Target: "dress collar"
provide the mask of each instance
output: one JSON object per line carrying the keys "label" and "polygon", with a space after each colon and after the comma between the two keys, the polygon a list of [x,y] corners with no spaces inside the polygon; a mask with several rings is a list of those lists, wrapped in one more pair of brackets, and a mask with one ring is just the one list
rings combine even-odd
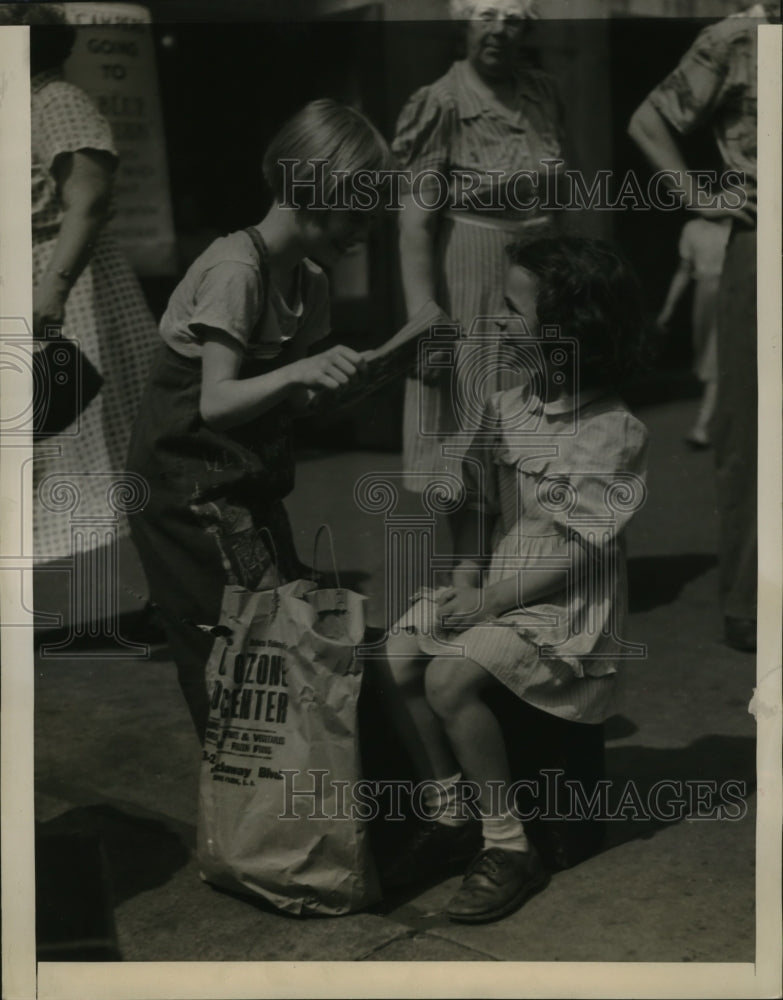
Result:
{"label": "dress collar", "polygon": [[454,90],[458,116],[464,120],[480,117],[488,113],[500,114],[510,118],[515,118],[523,98],[535,100],[536,95],[526,79],[524,71],[516,72],[515,77],[515,101],[519,106],[517,111],[508,108],[478,87],[472,78],[467,59],[454,62],[450,71]]}
{"label": "dress collar", "polygon": [[64,80],[63,74],[61,68],[54,68],[41,71],[31,78],[31,93],[38,93],[42,88],[52,82]]}
{"label": "dress collar", "polygon": [[562,417],[573,417],[574,413],[583,410],[598,399],[612,399],[605,391],[599,388],[583,390],[577,397],[562,397],[546,403],[534,392],[530,381],[524,381],[516,391],[508,390],[499,394],[498,411],[499,426],[506,432],[537,431],[543,435],[547,434],[546,425],[540,425],[542,416],[547,422]]}

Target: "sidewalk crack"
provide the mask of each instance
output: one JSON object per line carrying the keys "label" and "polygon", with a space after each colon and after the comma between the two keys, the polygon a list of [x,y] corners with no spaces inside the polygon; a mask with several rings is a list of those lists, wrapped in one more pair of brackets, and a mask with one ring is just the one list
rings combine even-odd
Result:
{"label": "sidewalk crack", "polygon": [[390,945],[402,941],[409,940],[415,937],[419,932],[413,929],[409,929],[405,930],[401,929],[401,933],[389,940],[376,945],[367,952],[357,957],[355,961],[363,961],[367,960],[380,952]]}
{"label": "sidewalk crack", "polygon": [[480,957],[481,960],[497,962],[498,958],[474,947],[429,930],[419,930],[411,928],[392,939],[377,945],[364,954],[358,957],[355,961],[365,961],[381,953],[391,945],[404,941],[429,938],[443,942]]}

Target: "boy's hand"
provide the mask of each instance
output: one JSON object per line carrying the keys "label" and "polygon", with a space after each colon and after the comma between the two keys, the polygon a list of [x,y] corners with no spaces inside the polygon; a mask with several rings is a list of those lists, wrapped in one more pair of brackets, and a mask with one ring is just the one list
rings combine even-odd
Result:
{"label": "boy's hand", "polygon": [[322,353],[294,362],[291,366],[291,374],[295,385],[313,389],[336,389],[346,384],[365,368],[365,360],[363,355],[344,345],[338,345]]}

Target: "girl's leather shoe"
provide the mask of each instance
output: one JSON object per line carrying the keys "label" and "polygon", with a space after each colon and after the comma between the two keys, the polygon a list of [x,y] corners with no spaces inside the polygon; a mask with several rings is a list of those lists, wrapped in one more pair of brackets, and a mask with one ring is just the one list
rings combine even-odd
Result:
{"label": "girl's leather shoe", "polygon": [[450,920],[467,923],[484,923],[499,919],[512,913],[537,892],[546,886],[550,877],[545,870],[535,849],[531,845],[529,850],[524,852],[492,848],[482,850],[469,866],[460,888],[446,908]]}

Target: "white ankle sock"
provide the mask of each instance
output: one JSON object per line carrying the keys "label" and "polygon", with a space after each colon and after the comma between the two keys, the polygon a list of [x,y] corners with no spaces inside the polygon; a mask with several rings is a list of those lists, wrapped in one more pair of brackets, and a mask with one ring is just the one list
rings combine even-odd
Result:
{"label": "white ankle sock", "polygon": [[487,817],[482,818],[482,831],[485,849],[498,848],[523,852],[529,850],[529,844],[522,823],[513,816],[508,814],[499,816]]}
{"label": "white ankle sock", "polygon": [[459,808],[458,783],[462,779],[461,771],[451,776],[438,780],[439,787],[428,788],[424,793],[422,801],[425,811],[430,819],[447,826],[457,827],[463,825],[467,820]]}

